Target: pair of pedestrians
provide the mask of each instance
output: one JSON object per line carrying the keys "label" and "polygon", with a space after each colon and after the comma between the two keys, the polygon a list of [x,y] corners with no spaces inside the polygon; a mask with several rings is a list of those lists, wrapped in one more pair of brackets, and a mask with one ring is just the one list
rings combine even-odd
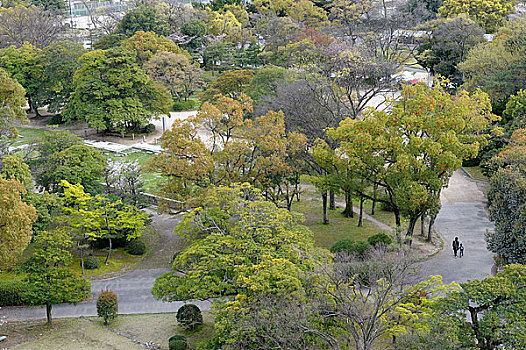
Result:
{"label": "pair of pedestrians", "polygon": [[461,259],[464,254],[464,249],[463,245],[456,236],[452,244],[453,250],[454,252],[454,256],[457,257],[457,252],[458,254]]}

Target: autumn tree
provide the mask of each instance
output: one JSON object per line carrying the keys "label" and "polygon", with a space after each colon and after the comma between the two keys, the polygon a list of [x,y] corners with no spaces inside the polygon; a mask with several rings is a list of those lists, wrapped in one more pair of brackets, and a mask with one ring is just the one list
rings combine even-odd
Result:
{"label": "autumn tree", "polygon": [[254,70],[243,69],[241,70],[229,70],[222,73],[201,95],[201,100],[212,100],[214,96],[219,94],[231,98],[236,98],[243,94],[250,84],[254,76]]}
{"label": "autumn tree", "polygon": [[496,31],[498,27],[502,24],[508,15],[514,12],[516,1],[512,0],[495,0],[491,1],[477,0],[445,0],[442,7],[440,7],[438,11],[440,16],[445,17],[450,17],[464,13],[468,15],[476,22],[484,28],[488,33],[492,33]]}
{"label": "autumn tree", "polygon": [[201,78],[202,72],[198,63],[192,63],[190,59],[185,55],[171,52],[159,51],[145,63],[143,67],[146,73],[155,81],[161,84],[172,94],[172,98],[177,101],[186,100],[199,88],[204,84]]}
{"label": "autumn tree", "polygon": [[42,9],[44,8],[33,6],[28,7],[22,6],[15,6],[8,8],[0,8],[0,47],[6,47],[13,45],[18,48],[27,43],[41,49],[58,40],[64,29],[62,22],[55,12]]}
{"label": "autumn tree", "polygon": [[[431,89],[422,84],[405,87],[400,100],[394,103],[390,112],[371,109],[365,113],[363,120],[345,119],[336,130],[328,130],[328,135],[341,143],[341,155],[353,161],[357,173],[386,191],[387,196],[381,199],[392,208],[396,219],[396,225],[400,227],[402,214],[408,217],[409,223],[406,237],[411,239],[414,227],[419,217],[428,210],[440,205],[439,196],[441,188],[446,186],[453,171],[461,166],[462,161],[476,156],[480,145],[484,143],[488,135],[482,133],[496,117],[490,112],[491,106],[487,95],[479,91],[472,94],[462,91],[455,96],[449,95],[439,83]],[[365,193],[360,193],[367,198],[372,199]]]}
{"label": "autumn tree", "polygon": [[23,201],[21,196],[27,192],[23,185],[15,179],[6,179],[0,174],[0,266],[0,270],[10,269],[16,264],[19,254],[21,254],[30,242],[32,235],[32,223],[37,219],[34,208]]}
{"label": "autumn tree", "polygon": [[80,58],[81,67],[74,73],[73,80],[75,89],[70,98],[70,102],[64,108],[63,114],[66,119],[85,120],[90,127],[106,131],[117,130],[122,132],[127,129],[137,129],[147,124],[150,118],[162,114],[168,114],[169,97],[165,89],[155,84],[137,64],[132,53],[117,49],[91,51]]}
{"label": "autumn tree", "polygon": [[218,95],[214,102],[204,102],[197,115],[182,121],[175,121],[171,130],[165,133],[162,141],[163,151],[152,159],[150,167],[161,172],[170,179],[162,190],[167,195],[178,198],[189,199],[195,197],[209,186],[225,185],[235,182],[248,182],[266,192],[283,182],[288,182],[287,175],[294,171],[288,160],[303,150],[305,141],[303,136],[295,133],[286,133],[282,113],[270,111],[266,114],[253,120],[247,119],[246,114],[252,111],[252,101],[244,95],[234,99]]}
{"label": "autumn tree", "polygon": [[27,285],[27,289],[24,294],[27,301],[31,306],[35,306],[46,305],[47,324],[51,324],[52,320],[52,306],[62,303],[77,303],[87,298],[90,292],[91,288],[89,280],[82,278],[68,268],[67,265],[71,264],[72,256],[67,249],[73,244],[64,230],[55,230],[53,231],[42,231],[35,239],[35,251],[32,257],[24,263],[23,269],[26,274],[24,280]]}

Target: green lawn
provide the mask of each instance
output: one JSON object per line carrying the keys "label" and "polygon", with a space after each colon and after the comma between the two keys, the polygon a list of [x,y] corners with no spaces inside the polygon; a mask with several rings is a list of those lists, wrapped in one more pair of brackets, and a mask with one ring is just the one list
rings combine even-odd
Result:
{"label": "green lawn", "polygon": [[[120,315],[114,322],[110,324],[109,328],[123,334],[119,335],[107,329],[103,328],[101,319],[97,318],[81,319],[57,319],[51,327],[45,325],[43,320],[9,323],[2,328],[2,334],[8,335],[7,341],[1,344],[2,348],[17,349],[54,349],[58,350],[65,349],[115,349],[120,350],[145,349],[137,343],[132,342],[129,338],[135,339],[141,343],[152,342],[159,345],[161,349],[168,349],[168,339],[175,334],[185,334],[190,349],[195,349],[196,343],[210,338],[213,332],[213,315],[207,312],[203,312],[204,325],[195,332],[188,332],[181,329],[177,324],[176,315],[172,313],[164,314],[138,315]],[[30,342],[35,336],[39,336]]]}
{"label": "green lawn", "polygon": [[482,168],[479,166],[473,166],[471,167],[463,167],[464,169],[476,179],[485,180],[489,180],[489,178],[485,175],[482,172]]}
{"label": "green lawn", "polygon": [[337,241],[343,239],[351,239],[359,241],[365,240],[369,237],[383,231],[365,219],[362,227],[357,227],[358,217],[356,214],[354,218],[345,218],[341,213],[342,209],[329,210],[329,224],[325,226],[322,222],[322,212],[321,201],[305,197],[302,201],[293,203],[292,210],[302,213],[305,217],[305,225],[309,227],[314,233],[315,242],[319,247],[329,248]]}

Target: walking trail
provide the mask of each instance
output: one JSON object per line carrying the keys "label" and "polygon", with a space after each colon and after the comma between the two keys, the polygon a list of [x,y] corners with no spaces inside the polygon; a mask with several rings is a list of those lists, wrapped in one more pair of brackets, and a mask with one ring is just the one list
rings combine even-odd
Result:
{"label": "walking trail", "polygon": [[[485,234],[486,230],[494,230],[494,226],[489,220],[487,210],[487,200],[482,187],[488,184],[470,179],[462,171],[456,171],[452,177],[448,188],[443,189],[441,197],[442,207],[436,221],[436,228],[444,239],[444,247],[442,251],[432,258],[422,263],[421,268],[421,278],[424,279],[431,275],[442,275],[444,283],[461,282],[477,279],[484,279],[491,274],[494,254],[486,249]],[[465,247],[464,258],[453,257],[452,242],[456,236]]]}

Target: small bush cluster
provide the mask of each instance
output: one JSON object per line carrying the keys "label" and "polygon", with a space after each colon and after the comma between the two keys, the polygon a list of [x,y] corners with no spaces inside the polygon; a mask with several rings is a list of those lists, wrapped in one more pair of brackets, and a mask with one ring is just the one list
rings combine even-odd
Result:
{"label": "small bush cluster", "polygon": [[182,335],[175,335],[169,338],[169,350],[186,350],[187,348],[187,344],[186,337]]}
{"label": "small bush cluster", "polygon": [[26,289],[26,285],[22,280],[16,279],[2,279],[0,282],[0,307],[7,306],[17,306],[24,305],[24,298],[23,294]]}
{"label": "small bush cluster", "polygon": [[88,256],[84,258],[84,268],[89,270],[96,269],[100,267],[100,261],[98,257],[94,256]]}
{"label": "small bush cluster", "polygon": [[147,133],[145,134],[149,134],[155,131],[155,125],[150,123],[151,124],[147,124],[143,129],[142,132]]}
{"label": "small bush cluster", "polygon": [[336,253],[340,253],[355,254],[361,257],[364,256],[365,253],[370,247],[369,243],[361,241],[359,242],[349,239],[346,239],[335,242],[329,251]]}
{"label": "small bush cluster", "polygon": [[191,100],[186,100],[188,101],[178,101],[174,102],[173,106],[173,110],[176,111],[182,111],[193,110],[196,106],[196,105],[195,101]]}
{"label": "small bush cluster", "polygon": [[187,330],[195,330],[198,326],[202,325],[203,321],[202,314],[200,310],[196,305],[192,304],[186,304],[179,308],[176,316],[177,320],[181,327]]}
{"label": "small bush cluster", "polygon": [[371,246],[375,246],[379,244],[390,245],[392,242],[392,240],[387,234],[383,233],[379,233],[375,235],[368,238],[368,242]]}
{"label": "small bush cluster", "polygon": [[144,242],[140,240],[136,239],[130,241],[127,245],[127,250],[129,254],[136,255],[141,255],[145,254],[146,250],[146,246]]}
{"label": "small bush cluster", "polygon": [[353,254],[359,257],[363,258],[365,254],[369,248],[377,246],[379,244],[383,244],[388,245],[392,243],[392,239],[388,235],[384,233],[380,233],[373,236],[369,237],[367,242],[361,241],[357,242],[353,240],[349,239],[345,239],[335,242],[329,250],[333,253],[344,253],[352,255]]}
{"label": "small bush cluster", "polygon": [[118,300],[116,294],[110,290],[106,289],[101,291],[101,293],[98,298],[96,303],[97,311],[98,316],[104,319],[104,324],[107,325],[109,321],[111,321],[117,317],[118,307]]}

